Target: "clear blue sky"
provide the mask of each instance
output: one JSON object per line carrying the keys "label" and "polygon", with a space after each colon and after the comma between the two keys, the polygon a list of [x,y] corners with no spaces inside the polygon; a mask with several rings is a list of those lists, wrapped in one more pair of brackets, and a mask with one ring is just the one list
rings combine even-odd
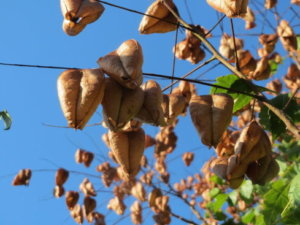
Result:
{"label": "clear blue sky", "polygon": [[[53,125],[66,126],[66,122],[62,114],[57,97],[56,80],[62,70],[8,67],[0,66],[0,75],[1,79],[0,88],[0,111],[7,108],[13,119],[13,125],[9,131],[0,131],[0,197],[2,206],[0,212],[0,225],[36,225],[41,224],[46,225],[75,224],[64,203],[64,198],[56,199],[51,195],[54,187],[54,172],[39,172],[36,170],[63,168],[98,175],[94,168],[106,158],[108,150],[102,142],[101,137],[106,130],[99,126],[87,128],[83,131],[74,131],[70,129],[47,127],[44,123]],[[106,10],[100,19],[87,27],[76,37],[67,36],[61,29],[63,19],[61,14],[59,1],[2,1],[0,9],[0,24],[1,28],[0,43],[0,62],[87,68],[97,68],[96,60],[117,48],[123,41],[134,38],[139,41],[143,48],[144,56],[143,72],[171,75],[173,57],[172,52],[175,36],[175,32],[164,34],[140,35],[138,31],[141,16],[105,5]],[[179,137],[178,147],[173,154],[168,157],[169,161],[168,166],[174,180],[187,175],[196,173],[213,152],[202,145],[189,118],[181,117],[176,132]],[[216,13],[204,1],[187,0],[194,23],[210,29],[217,20]],[[89,170],[75,163],[74,154],[77,148],[82,148],[96,153],[96,158]],[[11,181],[15,174],[22,168],[30,168],[34,170],[32,179],[29,187],[11,187]],[[107,224],[112,224],[119,219],[113,212],[107,212],[106,205],[112,195],[100,192],[97,197],[99,213],[108,214]],[[144,12],[152,1],[148,0],[110,1],[113,3]],[[190,168],[184,167],[181,158],[182,152],[200,147],[195,153],[197,157]],[[189,62],[176,60],[175,76],[180,76],[195,68]],[[68,190],[76,190],[84,177],[72,174],[65,186]],[[206,74],[202,79],[214,79],[218,76],[228,74],[228,71],[220,67]],[[175,1],[183,18],[191,23],[183,0]],[[190,212],[181,211],[180,202],[175,201],[174,213],[183,214],[189,218],[193,218]],[[246,49],[251,49],[255,56],[258,47],[257,43],[247,39]],[[239,19],[235,19],[236,33],[246,33],[243,29],[244,22]],[[95,123],[101,121],[101,106],[89,123]],[[148,134],[155,135],[159,128],[149,126],[144,126]],[[150,215],[145,211],[144,216],[146,220],[144,224],[154,224]],[[207,94],[209,89],[203,86],[198,86],[198,94]],[[100,178],[93,180],[96,187],[103,189]],[[146,154],[151,162],[153,149],[147,149]],[[261,25],[247,33],[258,33],[261,31]],[[225,22],[225,31],[230,34],[228,18]],[[163,87],[171,81],[157,80]],[[210,39],[218,47],[219,37]],[[129,218],[123,220],[118,224],[130,224]],[[179,40],[184,39],[184,32],[179,32]],[[222,32],[218,28],[213,33],[218,36]],[[207,67],[195,73],[195,77],[207,69]],[[177,219],[173,218],[173,224],[182,224]],[[280,4],[281,8],[286,8],[285,2]],[[267,26],[265,32],[272,32]]]}

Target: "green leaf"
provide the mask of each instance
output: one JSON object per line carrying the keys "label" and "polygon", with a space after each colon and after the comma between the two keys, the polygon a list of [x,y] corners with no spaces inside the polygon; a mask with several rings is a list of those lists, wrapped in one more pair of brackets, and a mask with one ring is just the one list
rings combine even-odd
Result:
{"label": "green leaf", "polygon": [[0,113],[0,121],[2,118],[5,124],[5,126],[4,130],[6,130],[10,129],[12,122],[12,120],[9,114],[6,110],[2,111]]}
{"label": "green leaf", "polygon": [[277,73],[278,67],[278,63],[274,61],[276,60],[270,60],[269,63],[271,69],[271,73],[272,75],[276,73]]}
{"label": "green leaf", "polygon": [[[241,91],[247,93],[252,93],[252,91],[248,84],[246,80],[238,78],[236,75],[230,75],[222,76],[217,78],[217,82],[215,84],[223,87],[230,88],[233,90]],[[251,97],[247,95],[235,93],[235,92],[219,88],[212,87],[210,91],[211,94],[222,93],[226,93],[230,95],[234,100],[234,105],[233,112],[235,112],[242,108],[248,104],[249,104],[252,98],[253,97]]]}
{"label": "green leaf", "polygon": [[226,201],[228,197],[228,195],[223,193],[219,194],[218,194],[215,199],[215,202],[213,204],[213,211],[216,212],[221,208]]}
{"label": "green leaf", "polygon": [[232,205],[236,205],[236,204],[238,197],[238,192],[235,190],[231,192],[228,194],[229,199],[232,204]]}
{"label": "green leaf", "polygon": [[256,216],[255,221],[255,225],[266,225],[265,221],[264,220],[264,215],[260,214]]}
{"label": "green leaf", "polygon": [[247,213],[242,216],[242,218],[241,218],[243,223],[248,224],[252,222],[255,217],[255,213],[254,209],[250,209]]}
{"label": "green leaf", "polygon": [[224,184],[224,180],[220,178],[216,175],[212,175],[210,178],[210,181],[214,182],[216,184],[220,184],[220,185]]}
{"label": "green leaf", "polygon": [[[300,121],[300,107],[294,99],[290,100],[290,98],[288,94],[282,94],[284,95],[279,95],[276,97],[270,100],[270,103],[274,106],[279,109],[283,109],[283,111],[291,121],[295,123]],[[265,106],[264,106],[261,111],[259,115],[261,124],[268,130],[271,131],[274,140],[278,138],[278,137],[286,132],[286,127],[284,123],[271,111]],[[288,101],[290,103],[287,105]]]}
{"label": "green leaf", "polygon": [[253,185],[251,181],[249,180],[245,180],[247,181],[244,181],[240,189],[240,193],[242,197],[246,200],[250,200],[252,197]]}
{"label": "green leaf", "polygon": [[220,189],[218,188],[214,188],[210,190],[209,193],[209,194],[212,199],[216,197],[220,192]]}
{"label": "green leaf", "polygon": [[222,213],[224,212],[219,211],[215,213],[214,214],[214,218],[219,221],[222,221],[226,219],[227,218],[226,214]]}
{"label": "green leaf", "polygon": [[288,180],[280,179],[273,183],[272,186],[271,190],[270,190],[263,196],[264,200],[264,208],[263,213],[266,225],[267,224],[272,224],[279,219],[280,219],[280,215],[288,203],[288,195],[290,184],[286,181]]}
{"label": "green leaf", "polygon": [[300,50],[300,36],[297,36],[297,50]]}
{"label": "green leaf", "polygon": [[298,176],[295,176],[291,182],[289,191],[288,196],[289,198],[295,205],[300,206],[300,174],[296,175]]}

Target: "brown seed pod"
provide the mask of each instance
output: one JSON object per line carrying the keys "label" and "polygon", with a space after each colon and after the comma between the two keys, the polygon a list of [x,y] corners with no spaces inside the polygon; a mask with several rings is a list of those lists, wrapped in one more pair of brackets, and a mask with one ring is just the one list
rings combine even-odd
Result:
{"label": "brown seed pod", "polygon": [[131,219],[134,225],[135,224],[141,224],[142,222],[142,209],[141,204],[137,201],[135,201],[130,208],[131,214]]}
{"label": "brown seed pod", "polygon": [[277,0],[265,0],[265,4],[264,5],[266,9],[270,9],[274,7],[275,7],[276,3],[277,5]]}
{"label": "brown seed pod", "polygon": [[234,154],[234,147],[237,140],[239,137],[240,133],[241,132],[237,131],[232,132],[228,130],[226,131],[225,131],[222,138],[216,148],[216,152],[219,157],[230,156]]}
{"label": "brown seed pod", "polygon": [[247,7],[247,10],[245,15],[243,16],[242,17],[242,18],[245,22],[245,29],[248,30],[256,27],[255,19],[255,15],[251,9],[249,8],[251,7]]}
{"label": "brown seed pod", "polygon": [[[230,59],[231,61],[234,57],[235,48],[236,48],[237,52],[239,50],[242,50],[244,46],[243,40],[235,37],[235,43],[233,38],[234,37],[229,36],[228,34],[224,33],[221,38],[220,43],[219,52],[220,50],[221,55],[225,56],[223,57]],[[235,46],[234,47],[234,42],[235,44]]]}
{"label": "brown seed pod", "polygon": [[70,212],[71,215],[75,221],[79,224],[83,224],[84,221],[83,210],[82,208],[78,203]]}
{"label": "brown seed pod", "polygon": [[[134,90],[127,89],[122,87],[112,79],[107,79],[106,82],[105,94],[102,102],[103,110],[103,117],[106,125],[109,129],[113,131],[117,131],[124,127],[129,121],[135,117],[140,110],[143,104],[144,100],[144,95],[143,90],[139,87]],[[113,102],[115,104],[110,104]]]}
{"label": "brown seed pod", "polygon": [[140,181],[144,183],[145,184],[150,185],[148,186],[152,185],[152,179],[154,174],[151,170],[151,172],[148,172],[144,174],[140,177]]}
{"label": "brown seed pod", "polygon": [[255,184],[261,183],[260,182],[260,180],[263,180],[266,173],[268,169],[269,165],[272,160],[272,156],[269,154],[266,155],[266,156],[254,162],[250,163],[247,169],[246,174],[249,179]]}
{"label": "brown seed pod", "polygon": [[297,4],[296,5],[300,6],[300,0],[291,0],[292,5],[293,4]]}
{"label": "brown seed pod", "polygon": [[281,20],[278,27],[277,28],[277,33],[284,48],[288,51],[296,51],[297,49],[297,38],[292,28],[286,20]]}
{"label": "brown seed pod", "polygon": [[56,185],[53,191],[53,193],[54,197],[59,198],[63,196],[65,192],[64,188],[63,187],[63,186]]}
{"label": "brown seed pod", "polygon": [[132,186],[131,191],[131,193],[134,197],[140,201],[142,201],[142,202],[147,200],[146,197],[146,192],[141,182],[137,182]]}
{"label": "brown seed pod", "polygon": [[219,157],[221,158],[216,158],[212,159],[210,166],[213,172],[219,177],[225,179],[227,178],[228,159],[228,157]]}
{"label": "brown seed pod", "polygon": [[69,174],[70,173],[66,170],[62,168],[59,168],[56,173],[56,184],[57,186],[61,186],[67,181]]}
{"label": "brown seed pod", "polygon": [[85,178],[80,185],[80,190],[83,191],[81,192],[85,194],[85,196],[96,196],[97,194],[92,183],[90,182],[88,178]]}
{"label": "brown seed pod", "polygon": [[94,225],[106,225],[105,221],[105,217],[104,215],[97,212],[93,212],[92,214],[95,222]]}
{"label": "brown seed pod", "polygon": [[276,93],[270,92],[266,92],[271,95],[275,95],[275,96],[279,94],[281,92],[282,88],[282,84],[280,80],[278,79],[274,79],[276,80],[273,80],[268,83],[267,82],[266,88],[267,88],[275,92]]}
{"label": "brown seed pod", "polygon": [[264,80],[268,79],[271,75],[271,67],[269,63],[269,58],[267,57],[262,57],[257,63],[255,71],[252,73],[250,73],[250,78],[256,80]]}
{"label": "brown seed pod", "polygon": [[97,62],[100,66],[102,70],[123,87],[131,89],[135,89],[140,86],[143,80],[142,74],[142,70],[143,58],[142,48],[136,40],[132,39],[124,42],[119,46],[117,50],[114,51],[103,57],[100,57]]}
{"label": "brown seed pod", "polygon": [[31,178],[32,174],[31,170],[29,169],[24,169],[20,170],[13,180],[12,184],[13,186],[24,185],[29,185],[29,182]]}
{"label": "brown seed pod", "polygon": [[151,124],[155,126],[165,126],[166,124],[164,120],[164,115],[163,110],[161,105],[162,103],[162,94],[160,86],[158,83],[152,80],[149,80],[141,86],[144,92],[144,102],[142,107],[138,114],[134,117],[137,119],[143,122]]}
{"label": "brown seed pod", "polygon": [[74,208],[77,203],[79,199],[79,193],[75,191],[67,191],[65,195],[65,198],[66,204],[69,210],[72,210]]}
{"label": "brown seed pod", "polygon": [[119,215],[123,215],[126,208],[126,206],[123,201],[119,198],[118,197],[114,197],[114,198],[110,200],[107,206],[108,209],[115,211],[115,213]]}
{"label": "brown seed pod", "polygon": [[89,167],[94,158],[94,154],[91,152],[86,151],[82,149],[77,149],[77,150],[75,154],[75,159],[77,163],[82,163],[87,167]]}
{"label": "brown seed pod", "polygon": [[292,63],[289,67],[287,73],[284,77],[283,79],[287,87],[293,91],[300,87],[300,71],[297,66],[296,64]]}
{"label": "brown seed pod", "polygon": [[98,172],[102,172],[101,178],[103,183],[106,186],[104,187],[109,187],[112,183],[113,181],[118,179],[117,172],[116,168],[110,166],[109,162],[105,162],[97,166],[97,170]]}
{"label": "brown seed pod", "polygon": [[103,72],[99,69],[85,69],[79,70],[71,69],[63,72],[59,77],[57,81],[58,95],[61,107],[65,117],[67,119],[69,127],[77,129],[83,129],[88,121],[92,115],[96,110],[98,106],[101,102],[104,94],[105,85]]}
{"label": "brown seed pod", "polygon": [[188,105],[185,98],[182,94],[174,93],[172,93],[168,95],[163,95],[162,109],[163,109],[165,120],[168,126],[175,122],[178,116],[181,115],[185,115]]}
{"label": "brown seed pod", "polygon": [[[139,31],[141,34],[162,33],[170,32],[171,31],[176,30],[177,26],[177,20],[164,4],[164,2],[160,0],[157,0],[151,4],[145,13],[145,14],[154,16],[155,17],[162,19],[163,20],[159,20],[152,17],[146,16],[143,17],[139,26]],[[167,0],[166,3],[170,7],[178,14],[177,8],[176,7],[172,0]],[[164,21],[169,21],[167,22]]]}
{"label": "brown seed pod", "polygon": [[160,189],[156,188],[155,188],[149,193],[148,197],[148,201],[149,205],[151,208],[154,207],[155,207],[155,202],[156,198],[161,197],[162,195],[162,193]]}
{"label": "brown seed pod", "polygon": [[84,199],[83,206],[84,214],[87,216],[93,212],[97,205],[97,204],[96,200],[90,197],[86,196]]}
{"label": "brown seed pod", "polygon": [[248,0],[207,0],[207,3],[216,10],[222,13],[231,18],[232,17],[236,17],[243,16],[245,15],[247,10]]}
{"label": "brown seed pod", "polygon": [[215,94],[217,95],[194,96],[191,98],[190,105],[190,112],[193,123],[197,130],[201,138],[202,143],[210,147],[215,146],[216,147],[219,141],[231,120],[232,115],[233,103],[233,99],[229,95],[225,94]]}
{"label": "brown seed pod", "polygon": [[63,25],[63,29],[65,33],[71,36],[73,36],[79,34],[85,27],[87,25],[94,22],[101,16],[105,9],[100,3],[94,0],[61,0],[60,2],[62,13],[64,18]]}
{"label": "brown seed pod", "polygon": [[110,131],[108,132],[111,148],[115,156],[117,161],[120,165],[124,173],[126,179],[132,179],[139,172],[140,166],[141,157],[143,156],[145,143],[145,133],[141,127],[138,131],[134,131],[128,132],[122,131],[116,132]]}
{"label": "brown seed pod", "polygon": [[186,166],[190,166],[190,165],[192,162],[194,158],[194,153],[190,152],[187,152],[183,154],[182,158]]}
{"label": "brown seed pod", "polygon": [[[239,61],[239,66],[243,74],[248,75],[254,71],[255,71],[257,62],[256,61],[253,57],[249,50],[238,50],[237,53],[237,57]],[[236,61],[235,63],[237,63]]]}

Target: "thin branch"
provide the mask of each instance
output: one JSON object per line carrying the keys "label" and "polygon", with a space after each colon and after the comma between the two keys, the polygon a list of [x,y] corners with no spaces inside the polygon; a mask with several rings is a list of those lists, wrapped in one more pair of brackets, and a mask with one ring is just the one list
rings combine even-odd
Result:
{"label": "thin branch", "polygon": [[233,22],[232,18],[230,18],[230,22],[231,30],[233,38],[234,50],[235,57],[236,67],[238,71],[240,71],[239,62],[237,52],[236,42],[234,28]]}
{"label": "thin branch", "polygon": [[[178,34],[179,22],[176,28],[175,38],[174,51],[173,57],[172,68],[172,74],[171,72],[172,76],[171,83],[172,84],[173,83],[173,79],[175,71],[176,59],[176,49],[177,49],[176,47],[178,39]],[[173,86],[171,85],[170,94],[172,91]]]}
{"label": "thin branch", "polygon": [[[187,77],[199,69],[208,64],[217,58],[213,57],[211,58],[198,66],[186,74],[181,77],[181,78],[185,78]],[[163,92],[173,86],[179,82],[179,80],[173,82],[172,83],[163,89],[162,92]]]}
{"label": "thin branch", "polygon": [[223,20],[226,16],[227,15],[223,15],[211,29],[206,33],[205,32],[205,36],[209,35]]}
{"label": "thin branch", "polygon": [[198,224],[194,222],[183,217],[172,212],[170,212],[171,215],[176,218],[180,220],[189,224],[197,225]]}

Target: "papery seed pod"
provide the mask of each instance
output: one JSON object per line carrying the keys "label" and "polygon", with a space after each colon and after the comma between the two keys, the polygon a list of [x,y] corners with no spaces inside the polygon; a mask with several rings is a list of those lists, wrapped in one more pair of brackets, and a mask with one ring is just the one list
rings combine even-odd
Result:
{"label": "papery seed pod", "polygon": [[211,161],[211,165],[210,165],[212,170],[217,176],[221,178],[226,179],[227,175],[228,161],[228,157],[223,157],[219,158],[216,158]]}
{"label": "papery seed pod", "polygon": [[[238,50],[237,53],[237,57],[239,61],[238,61],[240,69],[243,74],[248,75],[254,71],[255,71],[257,62],[256,61],[253,57],[251,53],[250,52],[246,50]],[[236,61],[235,63],[237,63]]]}
{"label": "papery seed pod", "polygon": [[300,87],[300,71],[297,66],[296,64],[292,63],[289,67],[287,73],[283,78],[284,81],[287,87],[288,88],[292,90],[292,91],[298,89],[296,88]]}
{"label": "papery seed pod", "polygon": [[273,51],[278,40],[278,35],[276,34],[263,34],[259,36],[259,41],[263,46],[264,50],[265,49],[266,53],[267,54],[263,56],[265,56],[273,52]]}
{"label": "papery seed pod", "polygon": [[77,203],[79,199],[79,193],[75,191],[67,191],[65,195],[65,198],[66,204],[69,210],[72,210],[74,208]]}
{"label": "papery seed pod", "polygon": [[30,180],[32,175],[32,173],[30,169],[23,169],[21,170],[20,170],[13,180],[12,184],[13,186],[24,185],[29,185]]}
{"label": "papery seed pod", "polygon": [[104,133],[102,136],[102,138],[101,138],[103,142],[104,142],[108,149],[109,148],[110,150],[110,147],[108,133]]}
{"label": "papery seed pod", "polygon": [[164,212],[169,211],[168,202],[169,204],[169,196],[160,196],[156,198],[155,201],[155,207],[159,210],[157,211]]}
{"label": "papery seed pod", "polygon": [[300,6],[300,0],[291,0],[292,5],[293,4],[297,4],[296,5]]}
{"label": "papery seed pod", "polygon": [[278,175],[278,174],[280,170],[279,164],[278,164],[276,160],[272,159],[264,176],[261,180],[260,178],[259,184],[261,185],[265,185],[264,184],[269,182]]}
{"label": "papery seed pod", "polygon": [[217,155],[220,157],[231,156],[233,153],[234,155],[234,147],[237,140],[239,137],[240,133],[241,132],[237,131],[232,132],[228,130],[223,134],[223,136],[216,148]]}
{"label": "papery seed pod", "polygon": [[173,49],[173,51],[178,59],[181,59],[186,60],[192,63],[192,64],[196,64],[205,58],[205,53],[200,47],[200,43],[194,45],[190,43],[188,39],[186,39],[176,44],[176,45]]}
{"label": "papery seed pod", "polygon": [[130,209],[131,213],[131,219],[134,225],[135,224],[141,224],[142,222],[142,208],[139,202],[137,201],[135,201],[132,205]]}
{"label": "papery seed pod", "polygon": [[164,120],[164,116],[162,106],[161,107],[162,101],[162,94],[160,86],[158,83],[152,80],[149,80],[141,86],[144,92],[144,101],[143,105],[141,109],[135,117],[136,118],[141,121],[147,123],[151,124],[155,126],[165,126],[166,124]]}
{"label": "papery seed pod", "polygon": [[117,172],[115,168],[110,166],[109,162],[105,162],[97,166],[97,171],[104,173],[101,176],[102,181],[105,186],[105,187],[109,187],[112,183],[113,181],[117,179]]}
{"label": "papery seed pod", "polygon": [[[168,115],[165,119],[168,125],[172,124],[177,118],[180,115],[185,115],[188,105],[184,97],[185,96],[173,93],[168,95],[168,111],[167,109]],[[165,110],[164,113],[165,114],[166,114]]]}
{"label": "papery seed pod", "polygon": [[244,45],[243,40],[238,38],[234,38],[225,33],[221,37],[219,50],[221,54],[222,55],[226,58],[230,59],[230,60],[234,58],[234,53],[236,48],[237,51],[243,49]]}
{"label": "papery seed pod", "polygon": [[249,8],[251,7],[247,7],[247,9],[246,14],[241,18],[245,20],[245,29],[248,30],[256,27],[255,19],[255,15],[251,9]]}
{"label": "papery seed pod", "polygon": [[87,216],[91,213],[93,212],[97,205],[97,204],[96,200],[90,197],[86,196],[84,199],[83,206],[84,211],[86,216]]}
{"label": "papery seed pod", "polygon": [[269,58],[267,57],[262,57],[257,63],[255,71],[252,73],[250,73],[250,75],[251,79],[258,80],[263,80],[268,79],[271,75],[271,67],[269,63]]}
{"label": "papery seed pod", "polygon": [[63,187],[63,186],[56,185],[53,191],[53,193],[54,197],[59,198],[63,196],[65,192],[64,188]]}
{"label": "papery seed pod", "polygon": [[165,173],[161,173],[160,176],[161,181],[166,184],[169,183],[170,177],[170,173],[168,172],[163,172]]}
{"label": "papery seed pod", "polygon": [[137,131],[141,128],[142,124],[143,123],[137,120],[131,119],[133,120],[131,120],[128,122],[126,124],[122,129],[122,131],[126,131],[128,132],[133,131]]}
{"label": "papery seed pod", "polygon": [[83,129],[88,121],[92,115],[96,110],[98,106],[101,102],[104,94],[105,84],[104,80],[105,80],[103,72],[99,69],[85,69],[79,70],[71,69],[63,72],[59,77],[57,81],[58,96],[63,113],[68,122],[68,126],[72,128],[79,129]]}
{"label": "papery seed pod", "polygon": [[153,172],[148,172],[144,174],[140,177],[140,181],[144,183],[145,184],[150,185],[152,184]]}
{"label": "papery seed pod", "polygon": [[271,82],[267,83],[266,88],[270,89],[271,90],[275,92],[266,92],[271,95],[275,95],[275,96],[279,94],[281,92],[282,88],[282,84],[280,80],[278,79],[274,79],[276,80],[270,81]]}
{"label": "papery seed pod", "polygon": [[139,172],[140,166],[141,157],[143,156],[145,143],[145,133],[141,127],[138,131],[126,132],[123,131],[117,132],[108,131],[111,148],[116,158],[127,178],[128,179],[132,178]]}
{"label": "papery seed pod", "polygon": [[149,193],[148,197],[148,201],[149,205],[151,208],[154,207],[155,207],[155,202],[156,198],[161,197],[162,195],[162,193],[160,189],[156,188],[155,188]]}
{"label": "papery seed pod", "polygon": [[78,203],[70,212],[71,215],[75,221],[79,224],[83,224],[84,220],[83,213],[83,211],[80,205]]}
{"label": "papery seed pod", "polygon": [[148,161],[146,156],[144,154],[141,158],[140,165],[141,167],[146,168],[147,168],[148,164]]}
{"label": "papery seed pod", "polygon": [[247,9],[248,1],[249,0],[207,0],[207,3],[216,10],[222,13],[227,14],[225,15],[231,18],[232,17],[237,17],[245,15]]}
{"label": "papery seed pod", "polygon": [[192,162],[194,158],[194,153],[190,152],[187,152],[183,154],[182,158],[186,166],[190,166],[190,165]]}
{"label": "papery seed pod", "polygon": [[239,115],[238,118],[237,125],[239,128],[243,128],[244,127],[251,121],[253,117],[253,113],[252,111],[248,109],[249,110],[246,110]]}
{"label": "papery seed pod", "polygon": [[[177,20],[164,4],[164,2],[160,0],[157,0],[151,4],[148,8],[145,14],[154,16],[155,17],[162,19],[163,20],[159,20],[152,17],[146,16],[143,17],[139,26],[139,31],[141,34],[162,33],[170,32],[171,31],[176,30],[177,26]],[[175,5],[172,0],[167,0],[166,3],[170,7],[178,14],[178,11]]]}
{"label": "papery seed pod", "polygon": [[[103,108],[103,116],[105,123],[109,129],[113,131],[117,131],[124,127],[130,120],[134,118],[140,110],[143,104],[144,98],[144,94],[141,88],[138,87],[134,90],[127,89],[122,87],[112,79],[107,79],[106,82],[105,94],[102,102]],[[110,104],[113,102],[115,104]]]}
{"label": "papery seed pod", "polygon": [[277,0],[265,0],[265,4],[264,5],[266,9],[270,9],[274,7],[275,7],[276,3],[277,5]]}
{"label": "papery seed pod", "polygon": [[259,181],[264,179],[263,178],[265,175],[268,169],[269,165],[272,160],[272,156],[269,154],[266,155],[266,156],[260,159],[255,162],[250,163],[247,169],[246,174],[249,179],[255,184],[257,184],[261,182]]}
{"label": "papery seed pod", "polygon": [[61,186],[67,181],[69,174],[70,173],[66,170],[62,168],[59,168],[56,173],[56,184],[57,186]]}
{"label": "papery seed pod", "polygon": [[191,96],[196,95],[196,89],[195,85],[189,82],[185,81],[180,81],[179,84],[179,86],[173,89],[172,92],[173,94],[182,95],[185,97],[187,103],[189,103],[191,98]]}
{"label": "papery seed pod", "polygon": [[117,50],[114,51],[103,57],[100,57],[97,62],[100,66],[102,70],[123,87],[131,89],[135,89],[140,86],[143,80],[142,74],[142,70],[143,58],[142,48],[136,40],[132,39],[124,42],[119,46]]}
{"label": "papery seed pod", "polygon": [[146,192],[142,184],[143,183],[137,182],[133,185],[133,186],[131,190],[131,194],[137,199],[140,201],[146,201]]}
{"label": "papery seed pod", "polygon": [[171,126],[168,126],[161,128],[159,133],[157,134],[155,138],[156,142],[155,149],[155,156],[164,156],[164,155],[172,153],[176,147],[177,139],[178,139],[174,131],[174,126],[170,125]]}
{"label": "papery seed pod", "polygon": [[232,115],[233,103],[233,99],[229,95],[223,94],[217,94],[215,95],[197,96],[193,96],[190,102],[190,112],[193,123],[197,130],[201,138],[202,143],[208,146],[217,146],[218,143],[223,134],[231,120]]}
{"label": "papery seed pod", "polygon": [[93,212],[93,217],[95,222],[94,225],[106,225],[105,221],[105,217],[104,215],[97,212]]}
{"label": "papery seed pod", "polygon": [[278,27],[277,28],[277,33],[284,48],[288,51],[296,51],[297,49],[297,38],[292,28],[286,20],[281,20]]}
{"label": "papery seed pod", "polygon": [[101,16],[105,9],[100,3],[94,0],[61,0],[61,8],[63,16],[64,16],[63,27],[64,32],[69,35],[72,36],[79,34],[85,27],[86,25],[94,22]]}
{"label": "papery seed pod", "polygon": [[170,212],[168,211],[164,212],[158,212],[157,214],[153,215],[153,219],[156,223],[158,225],[167,225],[171,223],[171,221]]}
{"label": "papery seed pod", "polygon": [[77,149],[76,153],[75,154],[75,159],[77,163],[82,163],[87,167],[89,167],[92,162],[94,158],[94,154],[91,152],[86,151],[82,149]]}
{"label": "papery seed pod", "polygon": [[123,201],[119,198],[118,197],[114,197],[114,198],[110,200],[107,206],[108,209],[115,211],[115,213],[119,215],[123,215],[126,208],[126,206]]}
{"label": "papery seed pod", "polygon": [[92,183],[90,182],[88,178],[85,178],[80,185],[80,189],[85,195],[86,196],[96,196],[97,194]]}

